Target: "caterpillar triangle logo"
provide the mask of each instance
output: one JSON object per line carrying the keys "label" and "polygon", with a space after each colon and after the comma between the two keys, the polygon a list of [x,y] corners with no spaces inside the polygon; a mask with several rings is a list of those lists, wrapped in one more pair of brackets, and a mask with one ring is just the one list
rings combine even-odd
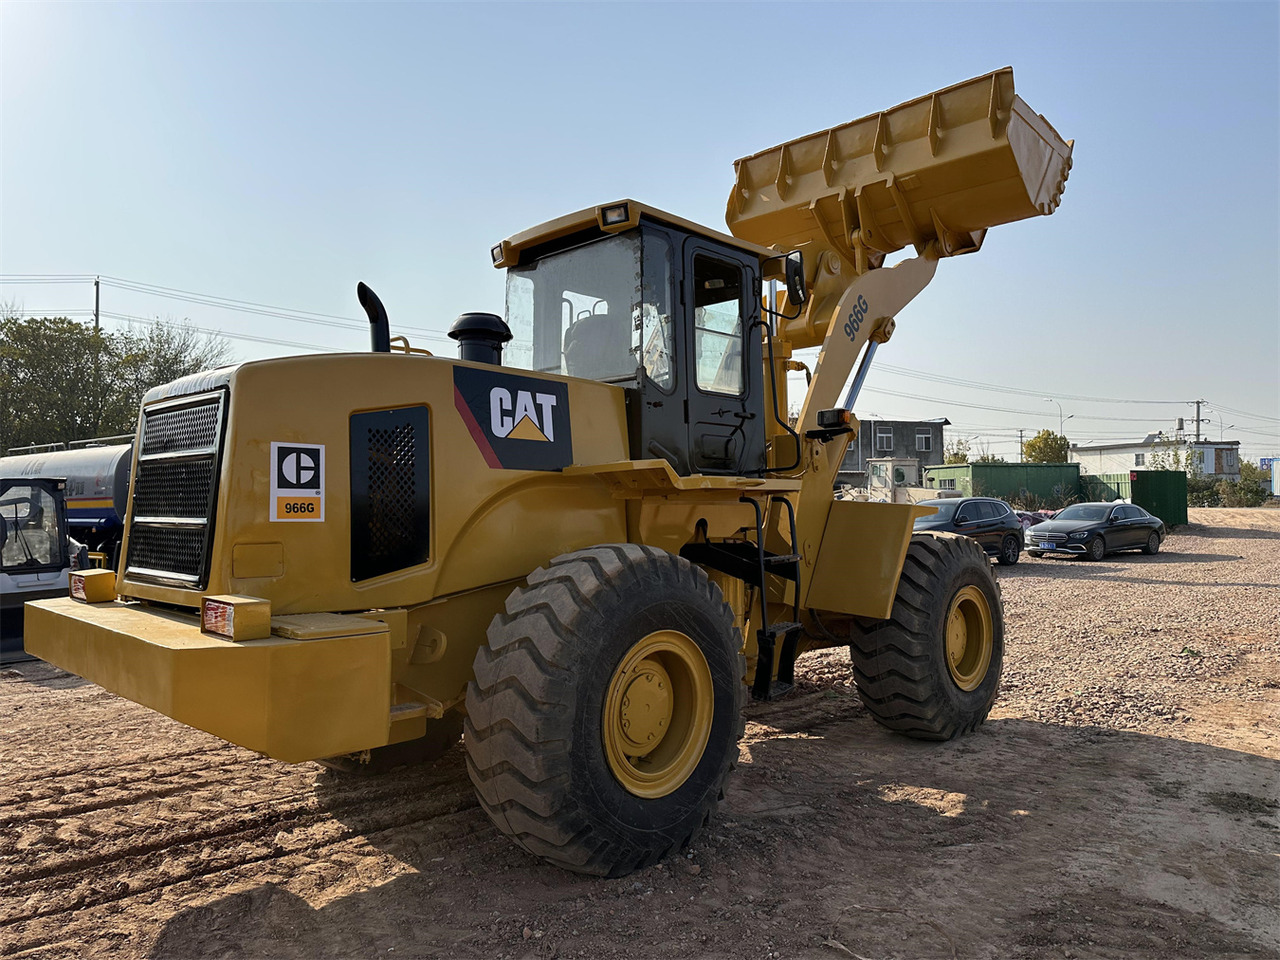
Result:
{"label": "caterpillar triangle logo", "polygon": [[486,369],[458,365],[454,367],[455,406],[487,464],[495,469],[559,470],[573,462],[568,387],[563,383],[510,374],[498,369]]}
{"label": "caterpillar triangle logo", "polygon": [[534,423],[532,419],[526,416],[520,420],[514,429],[508,434],[508,438],[539,441],[544,442],[550,442],[548,438]]}

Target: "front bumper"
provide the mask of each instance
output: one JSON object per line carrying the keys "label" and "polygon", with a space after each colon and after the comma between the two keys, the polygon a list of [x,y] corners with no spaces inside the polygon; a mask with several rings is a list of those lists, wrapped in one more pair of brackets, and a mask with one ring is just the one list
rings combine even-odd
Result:
{"label": "front bumper", "polygon": [[1032,535],[1033,527],[1024,533],[1024,549],[1028,551],[1035,551],[1046,556],[1053,555],[1080,555],[1086,552],[1086,541],[1077,541],[1055,542],[1049,547],[1042,546],[1043,541],[1037,539]]}
{"label": "front bumper", "polygon": [[25,611],[26,651],[118,694],[193,727],[285,762],[298,762],[359,751],[388,743],[391,718],[391,664],[389,630],[368,631],[370,620],[360,620],[355,635],[296,640],[278,636],[236,643],[202,633],[196,617],[127,602],[84,604],[66,597],[27,604]]}

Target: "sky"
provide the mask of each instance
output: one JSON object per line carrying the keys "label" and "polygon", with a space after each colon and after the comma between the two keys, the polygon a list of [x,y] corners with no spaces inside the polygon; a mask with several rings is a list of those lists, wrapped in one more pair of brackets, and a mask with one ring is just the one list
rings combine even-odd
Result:
{"label": "sky", "polygon": [[864,419],[950,419],[949,438],[1016,460],[1019,431],[1062,430],[1074,444],[1116,443],[1191,422],[1201,399],[1202,436],[1239,440],[1246,459],[1280,455],[1280,7],[1277,3],[515,3],[421,4],[0,2],[0,302],[27,314],[92,320],[95,276],[101,276],[101,322],[178,321],[228,336],[239,360],[324,349],[367,350],[369,333],[354,291],[363,280],[382,296],[396,332],[444,356],[456,349],[442,334],[464,310],[503,311],[504,278],[488,258],[494,242],[564,213],[629,196],[722,231],[734,160],[1011,64],[1018,94],[1076,146],[1063,204],[1054,215],[992,228],[978,254],[943,260],[931,285],[899,315],[894,339],[879,352],[855,413]]}

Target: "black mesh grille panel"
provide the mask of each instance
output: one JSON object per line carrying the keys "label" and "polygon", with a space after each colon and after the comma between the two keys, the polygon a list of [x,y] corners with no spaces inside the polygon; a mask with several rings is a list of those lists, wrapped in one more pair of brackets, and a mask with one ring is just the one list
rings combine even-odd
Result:
{"label": "black mesh grille panel", "polygon": [[371,429],[367,430],[369,485],[369,511],[367,522],[369,527],[371,552],[376,556],[384,557],[404,551],[411,535],[414,509],[414,431],[411,425],[405,424],[388,430]]}
{"label": "black mesh grille panel", "polygon": [[214,462],[210,457],[196,460],[153,460],[140,463],[134,490],[134,517],[206,518],[209,512],[214,479],[213,474]]}
{"label": "black mesh grille panel", "polygon": [[429,412],[425,406],[353,415],[351,421],[352,521],[352,580],[362,580],[425,562],[429,556]]}
{"label": "black mesh grille panel", "polygon": [[164,410],[145,415],[143,444],[140,455],[145,456],[156,454],[208,449],[214,446],[219,434],[221,405],[219,398],[215,397],[201,404]]}
{"label": "black mesh grille panel", "polygon": [[184,580],[199,581],[203,571],[205,555],[205,527],[165,527],[139,523],[134,523],[130,530],[128,565],[131,571],[151,571]]}
{"label": "black mesh grille panel", "polygon": [[[220,392],[168,401],[143,411],[141,447],[131,493],[130,526],[126,573],[129,578],[203,588],[207,583],[221,451],[221,436],[226,393]],[[181,524],[166,522],[175,520],[189,521]]]}

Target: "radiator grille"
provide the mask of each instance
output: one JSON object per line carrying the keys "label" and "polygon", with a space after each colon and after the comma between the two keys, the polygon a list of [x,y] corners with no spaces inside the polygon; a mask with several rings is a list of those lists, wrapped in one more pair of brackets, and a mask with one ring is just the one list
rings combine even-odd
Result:
{"label": "radiator grille", "polygon": [[185,518],[205,519],[209,506],[209,496],[213,486],[213,461],[207,458],[196,460],[169,459],[145,462],[146,470],[141,469],[135,485],[134,506],[136,516]]}
{"label": "radiator grille", "polygon": [[1059,543],[1066,542],[1068,538],[1064,533],[1036,532],[1033,526],[1031,530],[1031,534],[1033,538],[1041,542],[1048,542]]}
{"label": "radiator grille", "polygon": [[133,481],[130,529],[126,571],[129,578],[201,588],[207,584],[221,446],[226,392],[220,392],[180,398],[144,410],[138,467]]}
{"label": "radiator grille", "polygon": [[129,555],[130,574],[135,576],[149,574],[160,577],[199,581],[203,572],[205,539],[205,528],[185,527],[167,527],[135,524],[130,534]]}
{"label": "radiator grille", "polygon": [[218,437],[221,420],[221,402],[214,402],[201,405],[162,410],[146,415],[145,428],[141,456],[180,451],[210,450],[214,447]]}

